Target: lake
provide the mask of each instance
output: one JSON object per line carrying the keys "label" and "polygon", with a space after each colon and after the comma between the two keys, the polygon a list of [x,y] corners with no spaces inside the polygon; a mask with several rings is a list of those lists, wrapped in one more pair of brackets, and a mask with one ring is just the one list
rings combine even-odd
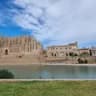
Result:
{"label": "lake", "polygon": [[12,72],[15,76],[15,79],[96,79],[96,66],[77,66],[71,65],[73,66],[69,65],[71,66],[67,65],[0,65],[0,69],[7,69]]}

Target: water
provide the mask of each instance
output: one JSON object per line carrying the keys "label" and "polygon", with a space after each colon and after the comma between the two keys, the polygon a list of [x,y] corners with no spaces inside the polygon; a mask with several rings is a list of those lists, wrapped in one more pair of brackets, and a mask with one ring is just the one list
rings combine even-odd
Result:
{"label": "water", "polygon": [[43,66],[39,65],[0,65],[0,69],[7,69],[12,72],[15,76],[15,79],[96,79],[96,66],[73,66],[69,65],[71,66],[67,65],[41,65]]}

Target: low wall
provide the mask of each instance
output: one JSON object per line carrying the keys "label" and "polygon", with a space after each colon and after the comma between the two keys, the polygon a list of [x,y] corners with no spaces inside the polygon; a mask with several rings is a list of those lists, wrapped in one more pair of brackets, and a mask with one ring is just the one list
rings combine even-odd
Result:
{"label": "low wall", "polygon": [[83,60],[87,60],[89,64],[90,63],[93,63],[91,64],[96,63],[96,56],[89,56],[87,57],[69,57],[65,58],[61,57],[62,58],[54,57],[50,57],[52,58],[48,57],[44,60],[47,62],[49,62],[52,63],[50,62],[60,63],[73,64],[78,64],[78,58],[79,58]]}
{"label": "low wall", "polygon": [[[24,55],[19,57],[15,55],[7,55],[9,56],[4,56],[0,57],[0,64],[32,64],[36,63],[34,64],[38,63],[36,64],[45,63],[57,63],[72,64],[78,64],[78,58],[74,57],[75,58],[70,57],[72,58],[68,57],[70,58],[54,58],[50,57],[52,58],[47,57],[47,58],[35,56],[29,55]],[[82,58],[88,60],[88,63],[91,64],[96,64],[96,56],[94,57],[91,56],[87,57],[82,57],[81,60]]]}
{"label": "low wall", "polygon": [[27,64],[38,63],[42,62],[43,58],[41,61],[41,58],[35,56],[27,55],[21,56],[11,55],[7,55],[9,56],[4,56],[0,57],[0,64]]}

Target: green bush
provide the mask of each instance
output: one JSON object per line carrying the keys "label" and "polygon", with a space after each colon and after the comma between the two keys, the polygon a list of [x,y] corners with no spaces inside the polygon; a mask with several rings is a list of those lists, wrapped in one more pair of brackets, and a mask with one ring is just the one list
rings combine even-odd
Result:
{"label": "green bush", "polygon": [[78,61],[79,64],[82,64],[83,62],[83,60],[79,58]]}
{"label": "green bush", "polygon": [[84,63],[85,61],[86,65],[88,62],[89,61],[85,59]]}
{"label": "green bush", "polygon": [[87,59],[83,60],[80,58],[78,60],[79,65],[80,64],[84,64],[82,63],[87,64],[88,62],[88,60]]}
{"label": "green bush", "polygon": [[79,55],[76,53],[70,52],[69,55],[70,56],[74,57]]}
{"label": "green bush", "polygon": [[10,79],[14,78],[14,75],[10,72],[7,70],[0,70],[0,79]]}

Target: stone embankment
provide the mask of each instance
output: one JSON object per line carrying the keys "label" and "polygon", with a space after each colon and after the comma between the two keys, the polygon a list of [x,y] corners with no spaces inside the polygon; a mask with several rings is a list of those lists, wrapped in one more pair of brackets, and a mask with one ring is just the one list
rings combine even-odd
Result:
{"label": "stone embankment", "polygon": [[[45,64],[43,65],[48,64],[78,64],[78,60],[77,59],[79,58],[64,58],[66,59],[62,58],[46,58],[38,56],[32,56],[31,54],[28,54],[24,55],[8,55],[0,56],[0,65],[2,65],[6,64],[4,65],[9,64],[15,65],[20,64],[28,65],[26,64]],[[91,64],[96,64],[96,57],[86,57],[88,58],[83,58],[89,61],[86,63]]]}
{"label": "stone embankment", "polygon": [[42,62],[43,58],[41,61],[41,58],[37,56],[27,55],[15,56],[17,55],[9,55],[7,56],[8,55],[0,57],[0,64],[29,64]]}

